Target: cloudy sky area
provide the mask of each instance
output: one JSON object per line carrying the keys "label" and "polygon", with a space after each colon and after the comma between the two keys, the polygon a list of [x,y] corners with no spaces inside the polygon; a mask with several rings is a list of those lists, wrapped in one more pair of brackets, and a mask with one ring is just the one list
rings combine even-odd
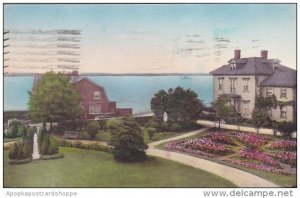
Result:
{"label": "cloudy sky area", "polygon": [[[233,55],[234,49],[241,49],[241,57],[247,57],[260,56],[260,50],[269,50],[269,58],[280,58],[282,64],[296,69],[296,4],[197,4],[173,5],[167,4],[145,5],[130,5],[126,4],[112,5],[68,5],[4,5],[4,29],[12,32],[6,35],[10,39],[5,43],[11,45],[4,50],[11,52],[5,56],[5,64],[10,66],[4,70],[10,72],[40,72],[56,68],[57,65],[74,65],[79,67],[80,72],[136,73],[149,72],[153,73],[188,72],[208,72],[226,63]],[[54,47],[57,35],[45,34],[33,34],[32,32],[38,30],[57,30],[64,29],[81,30],[81,35],[67,35],[70,41],[64,41],[69,45],[77,47],[60,50],[75,52],[81,55],[58,57],[54,54],[58,49]],[[77,38],[81,42],[74,42]]]}

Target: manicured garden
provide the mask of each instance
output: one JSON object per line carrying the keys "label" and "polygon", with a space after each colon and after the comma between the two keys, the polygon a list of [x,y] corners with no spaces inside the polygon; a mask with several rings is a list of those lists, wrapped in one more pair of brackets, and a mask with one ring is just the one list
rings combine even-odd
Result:
{"label": "manicured garden", "polygon": [[114,160],[113,155],[104,152],[65,147],[60,147],[59,152],[64,154],[64,158],[53,160],[34,160],[30,163],[18,165],[13,165],[8,163],[8,152],[4,151],[4,186],[7,187],[234,187],[235,185],[228,181],[222,178],[204,171],[187,166],[174,162],[158,158],[151,157],[145,161],[133,163],[121,163]]}
{"label": "manicured garden", "polygon": [[296,140],[284,140],[281,138],[270,136],[239,132],[227,131],[217,132],[211,130],[196,137],[170,142],[159,147],[168,150],[180,152],[215,161],[224,164],[242,169],[251,172],[283,186],[296,186]]}

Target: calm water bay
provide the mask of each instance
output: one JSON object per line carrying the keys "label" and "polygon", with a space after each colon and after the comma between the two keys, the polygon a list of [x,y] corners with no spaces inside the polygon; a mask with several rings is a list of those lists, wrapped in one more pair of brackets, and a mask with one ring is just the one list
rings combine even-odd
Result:
{"label": "calm water bay", "polygon": [[[188,88],[196,92],[200,100],[202,100],[205,105],[209,105],[212,100],[212,90],[213,88],[211,76],[192,76],[184,79],[182,76],[90,76],[89,78],[105,88],[108,96],[111,101],[116,101],[118,107],[124,108],[129,107],[133,108],[134,113],[150,111],[150,103],[151,99],[155,93],[162,89],[166,90],[180,86],[186,89]],[[34,76],[8,76],[4,78],[4,111],[13,110],[24,110],[29,109],[27,105],[29,98],[27,92],[32,89]]]}

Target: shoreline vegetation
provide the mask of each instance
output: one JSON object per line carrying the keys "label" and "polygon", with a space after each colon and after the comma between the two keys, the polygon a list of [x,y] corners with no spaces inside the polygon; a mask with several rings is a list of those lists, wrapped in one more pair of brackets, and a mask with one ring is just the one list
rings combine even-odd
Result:
{"label": "shoreline vegetation", "polygon": [[[187,76],[208,76],[211,74],[205,73],[82,73],[79,75],[86,76],[184,76],[182,77]],[[40,73],[9,73],[4,75],[5,77],[8,76],[33,76],[36,74],[42,74]]]}

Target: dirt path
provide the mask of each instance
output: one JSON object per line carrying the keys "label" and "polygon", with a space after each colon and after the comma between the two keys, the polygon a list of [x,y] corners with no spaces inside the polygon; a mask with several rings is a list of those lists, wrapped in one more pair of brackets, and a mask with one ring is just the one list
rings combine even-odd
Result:
{"label": "dirt path", "polygon": [[155,142],[148,144],[149,146],[147,153],[149,155],[155,156],[163,158],[170,160],[176,161],[183,164],[198,168],[203,170],[217,175],[230,181],[236,185],[240,187],[279,187],[279,186],[269,181],[248,172],[214,162],[207,160],[180,153],[162,150],[156,148],[154,147],[160,144],[191,136],[203,132],[207,130],[207,128],[187,133],[182,135],[167,139]]}

